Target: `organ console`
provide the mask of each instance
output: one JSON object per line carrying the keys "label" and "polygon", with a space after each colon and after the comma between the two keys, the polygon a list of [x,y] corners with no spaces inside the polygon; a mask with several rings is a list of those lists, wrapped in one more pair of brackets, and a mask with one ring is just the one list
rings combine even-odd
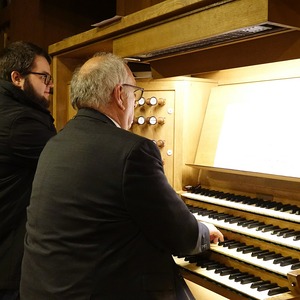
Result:
{"label": "organ console", "polygon": [[[131,130],[152,140],[164,142],[160,149],[167,178],[197,219],[215,224],[224,233],[225,242],[212,246],[209,252],[199,256],[173,257],[188,281],[214,292],[214,298],[200,295],[199,299],[212,300],[224,298],[235,300],[260,299],[276,300],[300,299],[299,237],[300,171],[298,139],[300,125],[291,121],[298,121],[299,106],[300,62],[299,24],[300,2],[292,0],[204,0],[183,1],[166,0],[153,6],[123,17],[116,23],[91,30],[51,45],[48,52],[53,56],[53,73],[56,87],[53,96],[53,112],[57,128],[61,129],[74,113],[69,103],[61,100],[70,98],[68,86],[74,69],[98,50],[112,52],[122,57],[133,58],[151,65],[151,77],[137,79],[137,84],[145,89],[144,98],[140,99],[135,110],[135,120]],[[224,159],[237,167],[250,167],[259,173],[234,171],[230,168],[219,169],[214,167],[214,162]],[[265,166],[273,168],[275,161],[279,162],[278,171],[287,166],[294,177],[274,176],[264,173]],[[164,118],[164,126],[151,125],[145,121],[151,116]],[[266,156],[254,164],[250,158],[261,152]],[[250,140],[256,127],[259,138],[256,142]],[[236,111],[246,100],[250,101],[242,111]],[[251,150],[247,157],[244,152],[246,146]],[[220,139],[214,144],[211,138],[216,136]],[[285,145],[291,140],[295,141],[292,147]],[[212,122],[204,122],[210,113]],[[245,147],[232,153],[240,144]],[[289,124],[289,129],[281,127],[283,123]],[[230,129],[230,134],[224,135],[224,129]],[[229,122],[235,117],[240,123]],[[226,140],[230,140],[233,146],[228,147]],[[212,97],[220,95],[220,99],[215,101]],[[283,82],[289,84],[279,89]],[[277,155],[273,155],[275,149],[279,150]],[[232,133],[240,134],[237,139]],[[184,184],[185,190],[179,191]],[[192,290],[197,299],[196,290]],[[268,116],[275,116],[272,121]],[[248,125],[241,128],[241,123]]]}
{"label": "organ console", "polygon": [[[202,170],[200,178],[201,184],[197,185],[185,186],[181,195],[192,214],[200,221],[212,223],[223,232],[225,240],[216,244],[212,244],[209,252],[198,256],[174,257],[175,262],[179,265],[185,278],[208,288],[227,298],[236,300],[245,299],[300,299],[300,200],[291,198],[293,193],[298,193],[298,182],[283,182],[279,179],[269,178],[263,174],[257,174],[254,179],[248,174],[224,174],[217,168],[209,168],[209,170]],[[257,184],[266,194],[258,194],[252,184]],[[277,195],[271,198],[269,192],[273,191]],[[290,189],[287,196],[286,189],[289,185]],[[252,193],[245,191],[250,187]]]}

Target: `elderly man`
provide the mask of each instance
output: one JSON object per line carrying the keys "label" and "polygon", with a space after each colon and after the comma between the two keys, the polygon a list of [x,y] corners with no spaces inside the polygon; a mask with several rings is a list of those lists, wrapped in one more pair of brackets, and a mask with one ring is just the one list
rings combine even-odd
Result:
{"label": "elderly man", "polygon": [[163,299],[193,299],[172,258],[172,254],[195,254],[209,249],[211,240],[223,239],[223,235],[212,225],[199,223],[168,183],[164,174],[162,162],[158,148],[152,141],[127,131],[133,122],[135,102],[142,97],[143,89],[137,86],[133,75],[123,60],[109,53],[98,53],[75,72],[71,81],[71,98],[73,106],[78,109],[77,115],[47,145],[42,153],[34,182],[30,206],[28,210],[28,219],[21,287],[21,299],[28,300],[73,299],[123,299]]}

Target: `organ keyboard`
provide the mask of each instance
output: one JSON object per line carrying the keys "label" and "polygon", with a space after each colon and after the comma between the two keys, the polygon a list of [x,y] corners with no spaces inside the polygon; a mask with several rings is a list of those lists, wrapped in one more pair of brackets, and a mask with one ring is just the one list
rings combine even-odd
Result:
{"label": "organ keyboard", "polygon": [[[189,198],[198,200],[210,203],[224,206],[242,210],[268,216],[275,217],[281,219],[288,220],[300,223],[300,207],[293,205],[284,204],[273,201],[268,201],[261,199],[244,196],[237,195],[230,193],[226,193],[202,188],[199,186],[195,188],[192,187],[191,189],[194,193],[184,193],[183,196]],[[299,238],[300,240],[300,232],[298,232]]]}
{"label": "organ keyboard", "polygon": [[[281,299],[300,299],[300,212],[299,199],[288,198],[292,195],[297,198],[300,191],[299,183],[280,183],[280,181],[268,179],[256,179],[251,181],[266,183],[266,187],[258,187],[259,191],[269,192],[260,197],[251,182],[250,192],[244,192],[236,189],[238,185],[231,182],[232,175],[220,177],[214,178],[213,172],[206,172],[204,176],[204,185],[187,186],[181,194],[182,198],[193,215],[200,221],[212,223],[221,230],[226,240],[217,244],[212,244],[209,252],[200,255],[183,257],[174,256],[174,260],[180,267],[184,277],[209,289],[229,299],[239,300],[246,299]],[[285,188],[291,184],[291,191],[277,191],[281,186]],[[274,196],[269,195],[270,190],[274,192]],[[214,186],[217,181],[221,188]],[[273,186],[280,184],[278,189]]]}

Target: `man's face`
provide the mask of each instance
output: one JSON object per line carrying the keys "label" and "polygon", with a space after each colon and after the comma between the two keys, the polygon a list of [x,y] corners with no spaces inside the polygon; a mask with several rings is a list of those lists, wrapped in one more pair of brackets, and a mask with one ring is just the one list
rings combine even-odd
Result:
{"label": "man's face", "polygon": [[[45,108],[48,108],[50,104],[49,98],[51,89],[53,86],[52,80],[47,86],[45,83],[44,76],[37,74],[28,74],[25,79],[22,87],[21,88],[30,99],[34,102],[40,105]],[[31,71],[34,72],[46,74],[51,74],[50,70],[50,66],[46,59],[41,56],[37,56],[34,62],[33,67]]]}

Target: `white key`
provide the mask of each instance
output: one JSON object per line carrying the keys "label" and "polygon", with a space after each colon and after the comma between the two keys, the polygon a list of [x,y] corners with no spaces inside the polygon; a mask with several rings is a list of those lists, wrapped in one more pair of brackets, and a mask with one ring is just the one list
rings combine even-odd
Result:
{"label": "white key", "polygon": [[270,234],[272,233],[270,232],[266,232],[258,231],[255,229],[250,229],[245,227],[239,226],[235,223],[231,224],[222,220],[218,220],[211,218],[207,216],[202,216],[196,213],[193,213],[197,220],[214,224],[217,228],[222,228],[253,237],[264,240],[274,243],[282,245],[288,247],[300,250],[300,241],[295,241],[294,242],[293,237],[284,238],[280,236]]}
{"label": "white key", "polygon": [[253,288],[251,288],[251,283],[246,284],[242,284],[231,279],[229,279],[229,275],[221,276],[221,275],[214,272],[214,270],[208,270],[205,268],[200,267],[193,263],[190,263],[186,261],[182,258],[174,257],[175,263],[180,266],[202,276],[210,279],[214,281],[222,284],[226,286],[239,292],[242,292],[247,295],[259,300],[264,300],[271,297],[268,294],[268,290],[264,291],[257,291],[257,289]]}
{"label": "white key", "polygon": [[251,212],[262,215],[270,216],[272,217],[281,219],[295,222],[300,223],[300,215],[292,214],[286,212],[276,211],[277,210],[263,208],[245,204],[243,204],[227,200],[220,199],[213,197],[206,196],[199,194],[192,193],[186,192],[188,193],[184,193],[181,195],[187,198],[205,202],[208,203],[215,204],[240,210],[244,211]]}
{"label": "white key", "polygon": [[247,253],[245,254],[241,252],[238,252],[235,247],[235,249],[229,249],[226,247],[220,246],[215,244],[211,244],[211,250],[225,255],[236,259],[259,267],[282,275],[287,276],[287,273],[291,271],[291,265],[282,267],[278,264],[274,264],[274,259],[269,260],[267,261],[262,260],[264,259],[259,259],[256,257],[251,256],[251,253]]}

